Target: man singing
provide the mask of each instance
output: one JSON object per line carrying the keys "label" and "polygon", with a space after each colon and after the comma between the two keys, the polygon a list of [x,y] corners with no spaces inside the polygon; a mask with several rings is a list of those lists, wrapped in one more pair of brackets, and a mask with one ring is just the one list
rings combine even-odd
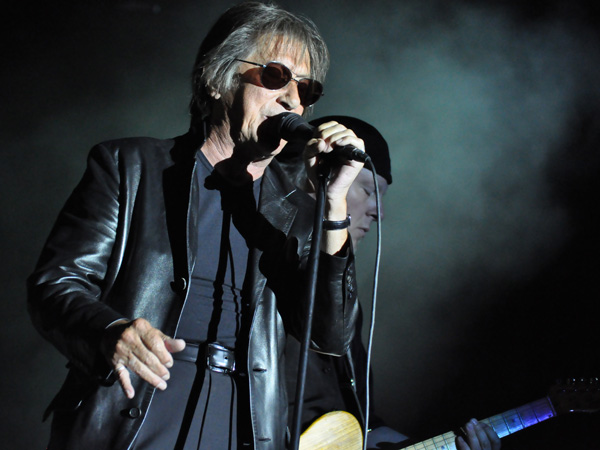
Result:
{"label": "man singing", "polygon": [[[193,72],[190,133],[173,139],[131,138],[104,142],[92,148],[84,176],[61,211],[28,284],[30,313],[37,329],[69,359],[69,375],[47,411],[53,415],[49,450],[225,449],[248,448],[280,450],[286,447],[287,401],[283,361],[286,331],[298,337],[303,326],[305,267],[311,236],[314,199],[292,185],[274,159],[285,143],[273,130],[273,117],[285,112],[302,114],[320,98],[329,57],[326,46],[313,23],[272,5],[250,2],[230,8],[216,22],[200,46]],[[352,341],[357,313],[352,248],[347,229],[346,195],[363,164],[349,161],[335,166],[327,189],[321,249],[312,348],[328,354],[344,355]],[[322,128],[304,149],[307,166],[314,167],[319,155],[348,144],[364,150],[363,141],[341,124]]]}

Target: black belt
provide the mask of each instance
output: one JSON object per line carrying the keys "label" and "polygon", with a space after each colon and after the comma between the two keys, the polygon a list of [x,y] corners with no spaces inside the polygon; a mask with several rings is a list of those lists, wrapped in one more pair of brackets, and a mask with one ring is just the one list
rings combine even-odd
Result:
{"label": "black belt", "polygon": [[191,362],[196,362],[201,354],[206,354],[206,365],[211,371],[228,374],[235,371],[235,360],[234,351],[225,347],[217,342],[205,344],[186,343],[186,347],[181,352],[173,353],[173,359]]}

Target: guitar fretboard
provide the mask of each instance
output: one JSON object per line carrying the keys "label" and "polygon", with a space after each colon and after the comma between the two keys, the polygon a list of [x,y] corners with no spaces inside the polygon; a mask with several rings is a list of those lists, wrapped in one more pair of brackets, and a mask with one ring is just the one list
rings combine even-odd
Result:
{"label": "guitar fretboard", "polygon": [[[544,398],[536,401],[491,417],[487,419],[482,419],[481,422],[487,424],[492,427],[497,434],[501,438],[518,431],[556,416],[556,413],[549,399]],[[443,434],[419,443],[403,448],[406,450],[457,450],[455,443],[456,436],[454,432],[448,432]]]}

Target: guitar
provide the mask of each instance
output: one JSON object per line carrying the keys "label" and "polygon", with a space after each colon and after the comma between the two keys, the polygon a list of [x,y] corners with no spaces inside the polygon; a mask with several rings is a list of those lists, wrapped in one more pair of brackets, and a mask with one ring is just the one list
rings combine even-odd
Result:
{"label": "guitar", "polygon": [[[546,397],[494,416],[479,421],[488,425],[502,438],[531,426],[562,414],[578,412],[584,412],[591,413],[600,410],[600,387],[598,378],[591,379],[571,379],[565,383],[554,386]],[[320,417],[300,436],[299,450],[361,450],[363,437],[360,425],[354,416],[344,411],[334,411]],[[455,443],[456,433],[448,432],[416,444],[405,447],[397,447],[405,450],[458,450]]]}
{"label": "guitar", "polygon": [[355,417],[351,414],[345,411],[334,411],[323,415],[316,420],[300,435],[299,450],[357,450],[362,449],[363,443],[363,435],[361,426]]}

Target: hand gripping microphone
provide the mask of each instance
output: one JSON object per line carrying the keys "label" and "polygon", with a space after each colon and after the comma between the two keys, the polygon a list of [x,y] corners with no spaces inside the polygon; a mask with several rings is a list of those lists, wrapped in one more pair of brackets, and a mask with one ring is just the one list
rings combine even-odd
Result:
{"label": "hand gripping microphone", "polygon": [[[306,142],[314,137],[314,133],[316,128],[311,125],[300,115],[293,113],[283,113],[273,118],[278,120],[276,128],[281,138],[289,142],[296,141],[302,141]],[[344,160],[352,160],[362,162],[366,162],[368,155],[364,152],[351,145],[337,146],[326,156]]]}

